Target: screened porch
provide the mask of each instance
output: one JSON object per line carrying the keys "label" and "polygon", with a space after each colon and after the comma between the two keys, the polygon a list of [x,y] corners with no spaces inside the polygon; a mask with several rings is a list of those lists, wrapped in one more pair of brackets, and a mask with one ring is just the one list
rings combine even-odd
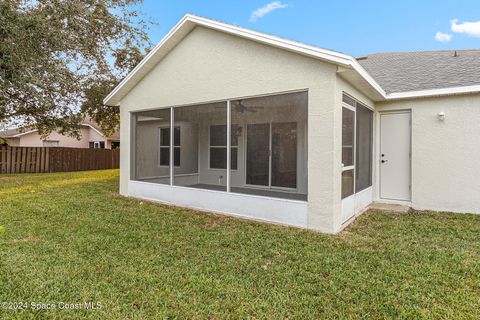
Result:
{"label": "screened porch", "polygon": [[132,113],[132,157],[131,176],[132,180],[144,182],[205,190],[302,201],[307,201],[308,190],[307,155],[307,114],[308,92],[296,92],[238,99],[184,106],[177,106]]}

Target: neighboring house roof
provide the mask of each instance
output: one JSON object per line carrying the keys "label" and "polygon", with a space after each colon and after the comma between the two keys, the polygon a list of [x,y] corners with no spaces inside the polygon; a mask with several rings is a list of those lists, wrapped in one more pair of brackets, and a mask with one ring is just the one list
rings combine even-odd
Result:
{"label": "neighboring house roof", "polygon": [[[0,131],[0,137],[5,138],[18,138],[24,135],[39,131],[36,129],[30,129],[30,130],[23,128],[17,128],[15,129],[9,129],[4,131]],[[119,131],[115,131],[113,135],[107,137],[102,131],[100,127],[95,122],[88,118],[85,118],[82,122],[81,126],[86,126],[91,128],[101,135],[109,140],[120,140],[120,136]]]}
{"label": "neighboring house roof", "polygon": [[450,51],[399,52],[393,53],[379,53],[357,58],[359,62],[368,73],[373,76],[387,93],[401,92],[471,86],[480,85],[480,50],[461,50],[455,51]]}
{"label": "neighboring house roof", "polygon": [[11,137],[18,134],[19,133],[17,129],[8,129],[10,130],[0,131],[0,137],[4,138],[9,137]]}
{"label": "neighboring house roof", "polygon": [[17,138],[30,133],[38,131],[36,129],[32,130],[25,129],[21,130],[20,128],[15,128],[17,129],[10,129],[2,131],[0,131],[0,137],[5,138]]}
{"label": "neighboring house roof", "polygon": [[[448,52],[415,53],[407,54],[398,53],[371,55],[364,59],[357,59],[345,54],[281,38],[190,14],[186,14],[180,21],[112,91],[103,101],[108,105],[118,105],[123,97],[148,73],[190,32],[197,26],[208,28],[300,54],[332,63],[339,66],[339,74],[348,81],[355,83],[369,95],[373,100],[387,100],[480,92],[480,82],[475,82],[473,76],[479,65],[479,61],[473,62],[476,50],[464,51],[459,51],[463,58],[452,60],[447,57]],[[419,68],[429,71],[420,76]],[[467,80],[458,80],[459,76],[465,76]],[[433,77],[428,84],[428,74]],[[413,83],[401,83],[410,81]],[[392,64],[388,65],[389,60]]]}

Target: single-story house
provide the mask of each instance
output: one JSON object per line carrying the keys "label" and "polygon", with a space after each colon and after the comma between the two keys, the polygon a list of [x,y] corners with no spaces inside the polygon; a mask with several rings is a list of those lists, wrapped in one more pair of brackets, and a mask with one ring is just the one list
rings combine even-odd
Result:
{"label": "single-story house", "polygon": [[120,174],[120,193],[127,196],[331,233],[337,233],[373,202],[405,205],[417,209],[480,213],[480,171],[477,166],[480,155],[480,50],[376,54],[358,58],[189,14],[188,13],[168,34],[104,100],[106,104],[120,106],[121,118],[120,134],[122,142]]}
{"label": "single-story house", "polygon": [[81,124],[80,135],[80,139],[66,135],[64,135],[57,131],[51,132],[47,138],[42,138],[37,129],[13,129],[2,131],[0,131],[0,137],[4,139],[9,146],[36,147],[60,147],[83,148],[96,148],[115,149],[120,147],[120,135],[118,131],[114,132],[114,134],[110,136],[106,136],[98,125],[93,121],[85,117]]}

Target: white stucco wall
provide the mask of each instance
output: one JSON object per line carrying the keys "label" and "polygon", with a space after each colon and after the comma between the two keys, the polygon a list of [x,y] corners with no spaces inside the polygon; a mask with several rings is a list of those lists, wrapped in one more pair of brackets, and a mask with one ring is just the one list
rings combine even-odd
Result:
{"label": "white stucco wall", "polygon": [[[412,179],[411,183],[412,205],[415,209],[423,209],[445,211],[480,213],[480,171],[479,167],[480,151],[480,94],[475,94],[467,95],[430,98],[383,103],[377,103],[377,111],[411,110],[412,116]],[[445,121],[439,121],[437,116],[439,112],[445,112],[446,116]]]}
{"label": "white stucco wall", "polygon": [[340,196],[338,187],[333,186],[338,183],[338,176],[333,174],[338,165],[333,156],[337,151],[334,124],[338,119],[336,108],[336,66],[261,44],[208,29],[197,27],[168,55],[127,94],[121,102],[121,171],[120,194],[128,195],[128,182],[130,178],[130,131],[131,123],[130,112],[158,108],[283,92],[304,89],[308,89],[308,199],[308,228],[326,232],[334,232],[339,230],[336,215],[340,214],[337,207]]}

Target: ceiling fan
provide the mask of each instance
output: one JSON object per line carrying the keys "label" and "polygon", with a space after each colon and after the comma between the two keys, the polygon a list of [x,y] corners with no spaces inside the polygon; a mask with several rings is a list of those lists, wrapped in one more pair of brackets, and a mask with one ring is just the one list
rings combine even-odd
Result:
{"label": "ceiling fan", "polygon": [[232,105],[235,109],[234,108],[235,112],[241,113],[248,112],[254,113],[260,110],[265,108],[262,106],[246,106],[243,104],[243,100],[232,101]]}
{"label": "ceiling fan", "polygon": [[[243,113],[248,112],[255,113],[259,110],[264,109],[264,107],[262,106],[245,106],[242,101],[244,100],[235,100],[237,101],[232,101],[232,108],[234,108],[233,110],[238,113]],[[221,108],[225,108],[223,107],[217,107],[217,109]]]}

